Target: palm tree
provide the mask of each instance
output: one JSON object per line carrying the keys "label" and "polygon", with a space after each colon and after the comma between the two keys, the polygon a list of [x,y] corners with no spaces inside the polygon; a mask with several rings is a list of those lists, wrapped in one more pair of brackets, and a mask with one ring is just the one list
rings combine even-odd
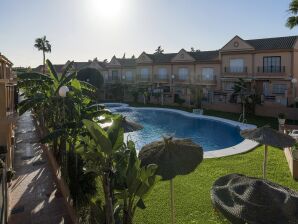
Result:
{"label": "palm tree", "polygon": [[43,52],[43,75],[45,72],[45,53],[47,52],[51,52],[51,45],[47,39],[46,40],[46,36],[41,37],[43,38],[37,38],[35,41],[34,48],[35,46],[38,50]]}
{"label": "palm tree", "polygon": [[290,28],[291,29],[298,25],[298,15],[297,17],[298,11],[298,0],[292,0],[289,6],[289,12],[293,15],[291,16],[287,19],[287,21],[286,26]]}

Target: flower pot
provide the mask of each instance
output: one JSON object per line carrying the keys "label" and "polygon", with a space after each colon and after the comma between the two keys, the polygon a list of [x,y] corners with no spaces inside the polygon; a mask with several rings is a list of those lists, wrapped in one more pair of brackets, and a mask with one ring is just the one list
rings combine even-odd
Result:
{"label": "flower pot", "polygon": [[284,125],[286,120],[287,119],[284,119],[278,118],[279,125]]}

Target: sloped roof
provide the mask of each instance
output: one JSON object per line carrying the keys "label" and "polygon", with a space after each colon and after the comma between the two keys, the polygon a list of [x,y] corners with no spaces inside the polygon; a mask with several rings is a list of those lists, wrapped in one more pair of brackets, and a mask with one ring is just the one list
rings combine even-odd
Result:
{"label": "sloped roof", "polygon": [[[74,62],[74,65],[73,66],[75,70],[79,70],[83,68],[87,67],[92,64],[92,62],[94,63],[94,61],[87,61],[89,62]],[[65,64],[55,64],[53,65],[56,71],[56,72],[61,73],[65,67]],[[43,65],[40,65],[34,69],[33,70],[38,72],[42,72],[43,68]],[[97,61],[98,64],[104,69],[106,69],[106,66],[104,62]]]}
{"label": "sloped roof", "polygon": [[131,67],[136,66],[136,59],[130,58],[116,58],[117,60],[121,65],[122,66],[123,66],[126,67],[124,66]]}
{"label": "sloped roof", "polygon": [[151,59],[153,62],[154,63],[167,63],[171,62],[172,58],[178,54],[176,53],[161,53],[157,54],[147,54]]}
{"label": "sloped roof", "polygon": [[207,61],[218,60],[219,56],[219,51],[217,50],[213,51],[200,51],[192,52],[188,52],[192,57],[196,59],[196,61]]}
{"label": "sloped roof", "polygon": [[283,49],[291,49],[293,48],[298,36],[287,36],[285,37],[279,37],[271,38],[257,39],[245,40],[246,42],[255,48],[255,50],[264,50]]}
{"label": "sloped roof", "polygon": [[[204,51],[190,52],[186,52],[189,54],[197,61],[207,61],[218,60],[219,55],[219,51],[217,50],[215,51]],[[165,53],[160,54],[146,54],[152,59],[153,63],[170,63],[172,60],[178,53]]]}

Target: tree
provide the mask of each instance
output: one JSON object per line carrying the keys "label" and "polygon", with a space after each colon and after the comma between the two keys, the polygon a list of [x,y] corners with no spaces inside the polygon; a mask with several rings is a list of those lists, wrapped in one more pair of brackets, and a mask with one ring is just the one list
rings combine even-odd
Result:
{"label": "tree", "polygon": [[195,52],[195,51],[194,47],[191,47],[191,52]]}
{"label": "tree", "polygon": [[82,81],[87,82],[99,89],[101,88],[104,82],[104,79],[101,73],[97,69],[93,68],[86,67],[88,68],[84,68],[79,71],[77,76],[78,80]]}
{"label": "tree", "polygon": [[132,55],[131,59],[135,59],[135,55]]}
{"label": "tree", "polygon": [[289,6],[289,10],[288,11],[293,15],[291,16],[287,19],[287,21],[286,26],[290,28],[291,29],[298,25],[298,15],[297,17],[298,11],[298,0],[292,0]]}
{"label": "tree", "polygon": [[162,54],[164,52],[164,48],[163,50],[161,46],[157,46],[159,47],[155,50],[155,54]]}
{"label": "tree", "polygon": [[108,60],[106,59],[103,60],[104,63],[108,63]]}
{"label": "tree", "polygon": [[34,47],[38,49],[38,50],[43,52],[43,75],[45,72],[45,53],[51,52],[51,45],[47,39],[46,40],[46,36],[44,36],[40,38],[37,38],[35,41]]}
{"label": "tree", "polygon": [[126,54],[125,52],[122,58],[125,59],[126,58]]}

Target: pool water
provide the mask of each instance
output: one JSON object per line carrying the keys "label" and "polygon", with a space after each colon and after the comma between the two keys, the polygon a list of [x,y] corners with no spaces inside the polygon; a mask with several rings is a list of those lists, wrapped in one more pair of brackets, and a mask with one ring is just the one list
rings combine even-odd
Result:
{"label": "pool water", "polygon": [[189,138],[203,147],[204,151],[208,151],[221,149],[233,146],[243,141],[243,139],[240,135],[240,128],[223,122],[201,117],[189,117],[174,111],[150,109],[126,107],[120,107],[118,108],[113,108],[114,112],[124,115],[129,119],[142,125],[144,128],[141,130],[124,134],[126,139],[130,139],[134,141],[138,150],[143,146],[154,141],[159,140],[164,136],[173,136],[179,138]]}

